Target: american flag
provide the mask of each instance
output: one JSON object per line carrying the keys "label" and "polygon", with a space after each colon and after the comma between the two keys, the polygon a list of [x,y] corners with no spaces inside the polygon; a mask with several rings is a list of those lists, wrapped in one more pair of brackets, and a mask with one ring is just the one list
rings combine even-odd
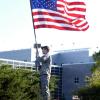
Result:
{"label": "american flag", "polygon": [[86,15],[86,5],[84,1],[85,0],[31,0],[32,17],[33,18],[34,26],[35,29],[42,28],[53,28],[61,30],[65,30],[80,31],[84,31],[88,29],[89,27],[88,22],[87,22],[85,17]]}

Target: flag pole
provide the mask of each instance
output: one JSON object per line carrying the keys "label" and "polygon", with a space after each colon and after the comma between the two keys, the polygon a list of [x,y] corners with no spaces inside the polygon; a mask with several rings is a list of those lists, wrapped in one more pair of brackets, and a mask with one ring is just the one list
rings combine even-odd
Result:
{"label": "flag pole", "polygon": [[39,54],[38,47],[37,38],[35,29],[34,24],[34,20],[32,12],[32,0],[30,0],[30,4],[31,12],[32,20],[34,31],[35,44],[36,54],[36,60],[35,67],[36,65],[36,70],[38,70],[37,58]]}

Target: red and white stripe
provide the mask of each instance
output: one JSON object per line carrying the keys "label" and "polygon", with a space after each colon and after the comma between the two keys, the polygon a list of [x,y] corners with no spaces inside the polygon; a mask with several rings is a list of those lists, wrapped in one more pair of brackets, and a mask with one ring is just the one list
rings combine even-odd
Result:
{"label": "red and white stripe", "polygon": [[86,6],[84,2],[85,1],[79,0],[58,0],[57,3],[57,11],[50,10],[44,9],[33,9],[32,12],[33,17],[34,21],[34,25],[35,29],[40,28],[54,28],[62,30],[83,31],[87,30],[89,26],[87,21],[86,20],[85,16],[86,10]]}

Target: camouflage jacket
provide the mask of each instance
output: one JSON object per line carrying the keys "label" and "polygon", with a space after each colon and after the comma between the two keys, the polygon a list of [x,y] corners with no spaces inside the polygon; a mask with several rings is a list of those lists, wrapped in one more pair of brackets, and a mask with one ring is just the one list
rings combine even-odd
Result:
{"label": "camouflage jacket", "polygon": [[39,61],[41,66],[40,71],[40,75],[46,74],[49,75],[51,74],[51,66],[52,60],[50,55],[46,54],[46,55],[41,56],[43,57],[38,57],[38,61]]}

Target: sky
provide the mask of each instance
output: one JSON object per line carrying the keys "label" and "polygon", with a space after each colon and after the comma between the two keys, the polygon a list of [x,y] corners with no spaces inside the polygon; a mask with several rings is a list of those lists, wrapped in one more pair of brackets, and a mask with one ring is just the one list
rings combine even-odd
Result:
{"label": "sky", "polygon": [[[32,48],[35,42],[34,35],[34,31],[32,21],[31,13],[30,4],[29,0],[0,0],[0,51],[5,51],[21,49],[28,48]],[[94,51],[98,51],[100,48],[100,41],[99,37],[100,31],[99,25],[100,27],[100,16],[99,12],[100,6],[100,0],[84,0],[86,3],[87,10],[86,13],[86,17],[90,27],[87,31],[83,32],[67,31],[66,29],[65,31],[54,29],[41,29],[35,30],[37,38],[37,42],[40,43],[42,44],[40,45],[49,45],[52,51],[59,50],[83,48],[89,48],[90,52],[93,53]]]}

